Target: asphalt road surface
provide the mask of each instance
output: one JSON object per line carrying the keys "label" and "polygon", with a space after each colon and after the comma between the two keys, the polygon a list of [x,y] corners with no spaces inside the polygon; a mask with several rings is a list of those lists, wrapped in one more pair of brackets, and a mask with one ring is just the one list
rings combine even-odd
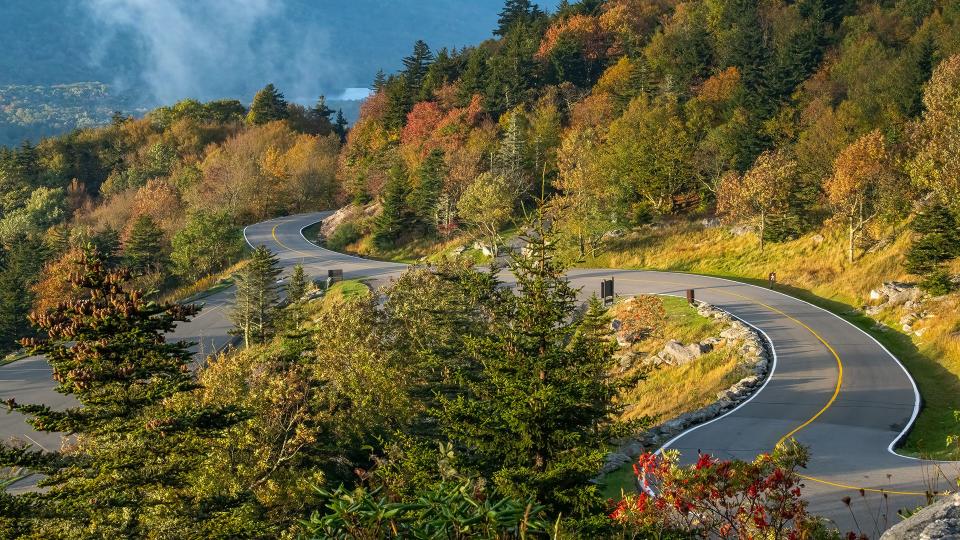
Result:
{"label": "asphalt road surface", "polygon": [[[956,464],[936,464],[898,455],[893,448],[918,414],[920,400],[914,384],[900,363],[871,337],[835,315],[789,296],[760,287],[717,278],[667,272],[575,269],[568,273],[573,283],[581,287],[584,299],[599,289],[600,280],[615,277],[617,295],[645,293],[683,295],[687,289],[695,289],[697,298],[719,307],[762,331],[773,345],[776,359],[772,375],[754,397],[724,416],[686,431],[665,446],[681,451],[683,461],[694,461],[700,451],[724,458],[752,459],[759,453],[768,452],[788,434],[810,448],[812,457],[805,474],[805,494],[812,512],[833,519],[843,531],[857,528],[842,498],[851,496],[859,527],[868,534],[897,522],[896,509],[914,507],[924,502],[924,496],[940,469],[951,479],[958,475]],[[406,265],[363,259],[322,249],[302,237],[301,230],[329,215],[328,211],[274,219],[247,227],[243,233],[251,246],[267,245],[279,258],[286,276],[298,262],[314,278],[324,279],[328,269],[342,269],[346,278],[363,278],[374,285],[384,284],[404,270]],[[63,407],[72,401],[54,392],[49,368],[41,358],[30,358],[0,367],[0,400],[15,396],[19,402],[41,402]],[[178,327],[171,337],[197,342],[198,358],[231,344],[229,308],[234,292],[228,289],[203,299],[204,308],[195,319]],[[0,415],[0,437],[18,439],[46,449],[57,449],[61,437],[32,431],[18,414]],[[950,488],[950,482],[940,478],[939,488]]]}

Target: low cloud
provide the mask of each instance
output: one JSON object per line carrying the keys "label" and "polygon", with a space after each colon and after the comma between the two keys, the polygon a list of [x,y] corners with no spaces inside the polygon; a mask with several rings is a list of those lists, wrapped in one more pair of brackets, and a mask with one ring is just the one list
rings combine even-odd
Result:
{"label": "low cloud", "polygon": [[248,102],[255,90],[272,81],[292,100],[312,101],[326,89],[340,91],[343,86],[337,84],[338,72],[342,72],[331,51],[329,33],[315,24],[288,16],[286,0],[79,0],[81,6],[100,31],[100,42],[94,50],[101,51],[93,61],[119,57],[131,60],[132,67],[121,71],[129,74],[114,82],[120,86],[134,89],[145,88],[154,103],[170,103],[189,97],[204,100],[232,96]]}

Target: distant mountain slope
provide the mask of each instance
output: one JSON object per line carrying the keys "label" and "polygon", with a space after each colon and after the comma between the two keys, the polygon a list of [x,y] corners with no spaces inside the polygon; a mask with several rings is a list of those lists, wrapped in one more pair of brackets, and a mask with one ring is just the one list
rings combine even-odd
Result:
{"label": "distant mountain slope", "polygon": [[[274,82],[292,101],[311,102],[322,93],[333,99],[349,87],[367,87],[379,68],[393,72],[418,38],[426,40],[434,49],[474,44],[488,37],[504,0],[324,0],[237,0],[229,3],[187,0],[33,0],[0,2],[0,86],[0,145],[6,145],[108,120],[112,111],[154,107],[190,97],[202,100],[233,98],[246,102],[267,82]],[[351,119],[356,112],[356,102],[332,103]],[[99,81],[99,85],[53,89],[50,85],[70,85],[85,81]],[[546,7],[554,7],[555,0],[540,2]]]}

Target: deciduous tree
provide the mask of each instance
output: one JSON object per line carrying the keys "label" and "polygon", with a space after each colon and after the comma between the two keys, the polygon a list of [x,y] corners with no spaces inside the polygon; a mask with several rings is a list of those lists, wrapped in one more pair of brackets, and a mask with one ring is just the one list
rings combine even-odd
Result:
{"label": "deciduous tree", "polygon": [[851,264],[855,258],[855,247],[866,226],[885,209],[884,203],[892,198],[902,197],[903,193],[896,189],[896,176],[891,159],[887,152],[883,135],[877,130],[858,139],[839,154],[834,163],[834,173],[824,184],[825,193],[838,218],[844,221],[847,227],[848,245],[848,260]]}
{"label": "deciduous tree", "polygon": [[796,180],[796,164],[783,152],[764,152],[759,156],[751,169],[742,176],[730,171],[721,179],[718,191],[718,213],[730,220],[751,222],[757,227],[761,252],[764,247],[764,235],[771,216],[787,207],[791,190]]}

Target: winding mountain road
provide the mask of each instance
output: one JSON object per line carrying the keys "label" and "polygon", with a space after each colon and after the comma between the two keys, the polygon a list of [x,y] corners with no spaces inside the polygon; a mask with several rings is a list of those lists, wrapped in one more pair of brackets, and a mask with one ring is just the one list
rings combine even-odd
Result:
{"label": "winding mountain road", "polygon": [[[699,450],[723,458],[753,459],[758,453],[768,452],[788,435],[811,448],[812,457],[805,474],[805,494],[812,512],[832,518],[843,531],[856,528],[842,497],[851,496],[861,528],[870,535],[875,527],[867,512],[889,514],[877,524],[881,530],[897,522],[896,509],[921,505],[930,480],[935,474],[936,464],[898,455],[894,449],[918,413],[920,400],[914,383],[900,363],[873,338],[837,316],[798,299],[760,287],[713,277],[650,271],[572,269],[568,275],[585,298],[599,289],[600,280],[613,276],[620,296],[643,293],[683,295],[686,289],[696,289],[697,298],[717,306],[760,330],[773,345],[776,365],[764,386],[748,401],[718,419],[692,428],[665,445],[680,451],[684,461],[694,461]],[[320,248],[303,238],[302,229],[328,216],[331,212],[318,212],[274,219],[246,227],[244,234],[251,246],[265,245],[278,256],[286,274],[299,262],[312,277],[325,277],[327,269],[342,269],[346,278],[363,278],[377,285],[386,283],[405,269],[406,265],[362,259]],[[0,400],[15,396],[19,402],[41,402],[68,407],[70,400],[54,392],[49,368],[40,358],[31,358],[0,367]],[[172,337],[198,342],[198,355],[220,349],[232,341],[228,314],[234,291],[227,289],[204,299],[204,308],[194,320],[179,326]],[[59,446],[59,436],[34,432],[16,413],[0,415],[0,436],[20,439],[51,450]],[[943,464],[951,478],[958,474],[954,464]],[[867,500],[861,500],[859,489],[864,488]]]}

